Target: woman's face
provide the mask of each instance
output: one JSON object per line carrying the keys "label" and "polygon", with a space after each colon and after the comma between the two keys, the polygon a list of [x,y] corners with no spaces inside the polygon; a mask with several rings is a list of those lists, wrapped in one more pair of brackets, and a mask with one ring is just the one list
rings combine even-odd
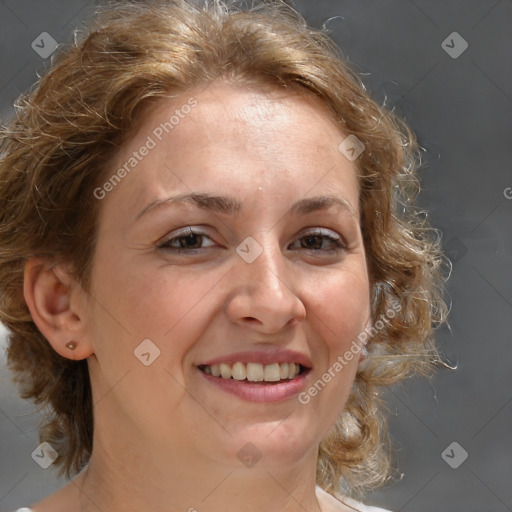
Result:
{"label": "woman's face", "polygon": [[[242,466],[247,456],[262,457],[258,464],[268,467],[294,463],[316,452],[319,443],[342,411],[358,366],[358,355],[340,367],[335,364],[362,331],[369,317],[369,283],[359,220],[359,193],[355,165],[337,150],[344,137],[318,99],[268,88],[254,92],[216,82],[208,88],[155,104],[148,111],[136,135],[119,151],[106,184],[91,200],[102,202],[86,326],[95,353],[89,360],[94,397],[97,434],[114,443],[128,443],[135,435],[146,451],[214,463]],[[307,391],[320,378],[316,394]],[[301,372],[296,377],[290,363],[296,363]]]}

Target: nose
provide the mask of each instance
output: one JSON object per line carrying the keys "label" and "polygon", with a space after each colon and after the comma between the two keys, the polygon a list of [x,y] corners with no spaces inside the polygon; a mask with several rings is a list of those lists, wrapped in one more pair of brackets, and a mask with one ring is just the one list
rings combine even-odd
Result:
{"label": "nose", "polygon": [[305,307],[298,295],[300,286],[300,279],[290,266],[291,262],[286,260],[277,244],[268,243],[261,246],[263,251],[255,260],[249,263],[237,255],[236,267],[231,274],[232,288],[227,307],[227,314],[232,322],[245,328],[265,334],[272,334],[297,324],[306,317]]}

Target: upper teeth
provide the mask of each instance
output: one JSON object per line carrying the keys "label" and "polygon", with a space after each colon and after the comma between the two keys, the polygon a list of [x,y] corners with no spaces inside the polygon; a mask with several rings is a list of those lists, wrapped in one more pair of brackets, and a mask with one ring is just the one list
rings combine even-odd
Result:
{"label": "upper teeth", "polygon": [[232,366],[222,363],[218,365],[205,365],[204,368],[205,373],[226,379],[244,380],[245,379],[252,382],[258,382],[262,381],[271,382],[276,382],[283,379],[293,379],[300,373],[300,365],[296,363],[276,363],[268,365],[264,365],[259,363],[250,362],[246,364],[239,362],[235,362]]}

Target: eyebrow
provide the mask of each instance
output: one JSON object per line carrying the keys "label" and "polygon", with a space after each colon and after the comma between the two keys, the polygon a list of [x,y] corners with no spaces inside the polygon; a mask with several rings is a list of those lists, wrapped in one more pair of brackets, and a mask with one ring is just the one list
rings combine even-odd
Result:
{"label": "eyebrow", "polygon": [[[213,195],[209,193],[198,193],[196,192],[177,195],[162,199],[156,199],[147,204],[136,216],[134,220],[137,221],[144,215],[164,205],[178,203],[186,203],[191,204],[201,209],[224,214],[235,214],[240,212],[242,206],[241,202],[231,196],[223,196]],[[341,197],[332,195],[322,195],[309,198],[305,198],[298,201],[291,207],[288,213],[298,216],[303,215],[322,210],[335,206],[354,216],[357,216],[351,204],[345,199]]]}

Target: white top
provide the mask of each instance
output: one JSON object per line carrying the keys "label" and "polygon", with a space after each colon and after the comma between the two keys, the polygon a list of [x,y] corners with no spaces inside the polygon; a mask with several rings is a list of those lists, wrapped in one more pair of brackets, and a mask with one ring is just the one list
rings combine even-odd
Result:
{"label": "white top", "polygon": [[334,497],[330,494],[325,491],[317,484],[316,489],[317,496],[323,496],[324,500],[327,504],[329,508],[323,512],[339,512],[341,503],[358,512],[392,512],[388,510],[378,507],[368,506],[353,499],[344,496],[342,502]]}
{"label": "white top", "polygon": [[[328,505],[328,509],[323,512],[339,512],[341,502],[325,491],[321,487],[317,485],[316,490],[317,495],[323,497],[323,501]],[[355,500],[348,498],[343,498],[343,503],[354,509],[354,511],[361,512],[392,512],[385,509],[371,506],[367,506]],[[19,508],[14,512],[32,512],[31,508]]]}

